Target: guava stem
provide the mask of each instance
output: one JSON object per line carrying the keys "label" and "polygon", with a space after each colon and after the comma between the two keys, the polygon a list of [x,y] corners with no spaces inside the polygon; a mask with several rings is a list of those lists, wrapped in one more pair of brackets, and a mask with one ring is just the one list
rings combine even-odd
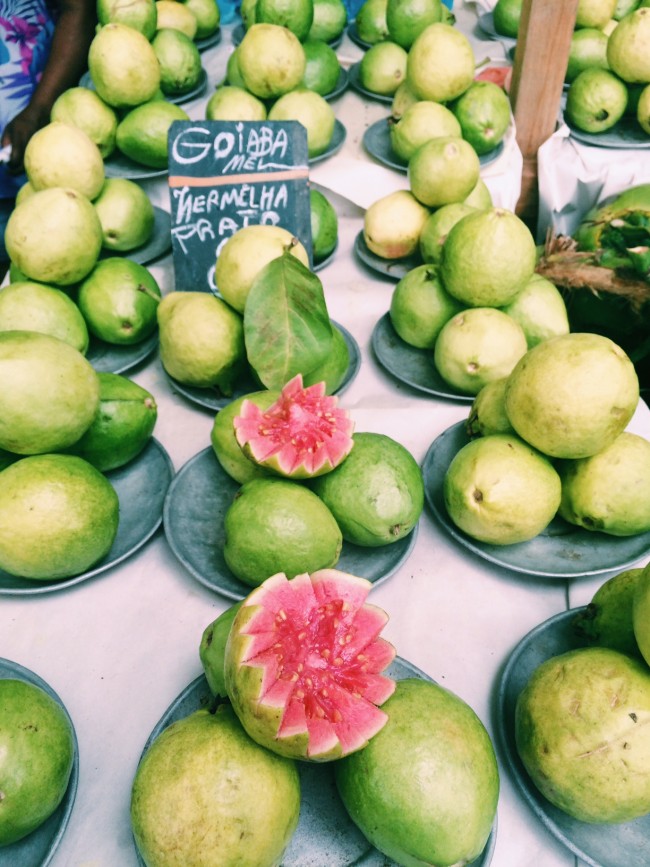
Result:
{"label": "guava stem", "polygon": [[138,284],[137,291],[140,291],[147,295],[150,298],[158,303],[162,300],[157,294],[143,284]]}

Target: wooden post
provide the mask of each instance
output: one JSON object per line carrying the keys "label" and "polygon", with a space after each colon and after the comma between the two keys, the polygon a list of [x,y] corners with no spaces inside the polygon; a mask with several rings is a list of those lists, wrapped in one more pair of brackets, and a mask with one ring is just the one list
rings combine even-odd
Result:
{"label": "wooden post", "polygon": [[522,12],[518,35],[510,96],[517,130],[517,140],[523,156],[522,191],[515,211],[535,234],[537,228],[538,192],[537,151],[555,130],[565,74],[579,0],[523,0]]}

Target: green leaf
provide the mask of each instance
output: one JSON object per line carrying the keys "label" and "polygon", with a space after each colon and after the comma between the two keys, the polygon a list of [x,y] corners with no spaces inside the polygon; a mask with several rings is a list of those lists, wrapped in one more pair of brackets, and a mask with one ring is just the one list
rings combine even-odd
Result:
{"label": "green leaf", "polygon": [[262,382],[268,389],[279,389],[298,373],[307,374],[323,362],[328,355],[332,344],[332,329],[321,282],[317,276],[291,254],[286,253],[270,262],[257,276],[248,295],[244,312],[244,335],[248,360]]}

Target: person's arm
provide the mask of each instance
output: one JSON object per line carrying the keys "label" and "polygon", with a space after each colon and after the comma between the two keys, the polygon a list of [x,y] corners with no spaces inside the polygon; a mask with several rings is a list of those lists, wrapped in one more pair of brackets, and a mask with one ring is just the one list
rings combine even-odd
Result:
{"label": "person's arm", "polygon": [[77,85],[80,77],[87,67],[88,50],[95,33],[96,19],[96,0],[60,0],[59,13],[53,36],[50,55],[41,78],[28,105],[7,124],[2,140],[2,145],[12,144],[9,171],[16,173],[22,170],[25,147],[32,135],[49,121],[51,108],[57,97],[67,89]]}

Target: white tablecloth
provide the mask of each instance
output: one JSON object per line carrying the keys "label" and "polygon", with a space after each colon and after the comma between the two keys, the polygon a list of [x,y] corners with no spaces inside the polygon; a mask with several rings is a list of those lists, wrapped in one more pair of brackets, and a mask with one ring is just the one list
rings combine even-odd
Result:
{"label": "white tablecloth", "polygon": [[[196,581],[173,556],[161,529],[140,551],[115,568],[71,588],[36,597],[0,597],[0,654],[35,671],[58,692],[74,720],[80,748],[80,777],[77,798],[69,825],[51,867],[137,867],[129,820],[130,787],[142,747],[161,714],[184,687],[202,672],[197,651],[203,629],[231,603]],[[498,674],[518,641],[534,626],[564,609],[588,601],[603,579],[551,582],[506,571],[469,554],[443,533],[425,510],[414,552],[396,574],[372,591],[372,601],[390,614],[386,635],[398,652],[469,703],[492,732]],[[349,195],[349,199],[331,195],[340,217],[340,244],[333,263],[320,273],[331,316],[351,331],[362,349],[361,371],[341,401],[353,414],[357,430],[381,432],[404,444],[420,462],[430,444],[442,431],[467,415],[468,405],[434,399],[402,386],[381,371],[371,355],[370,340],[374,324],[388,310],[393,283],[368,271],[356,262],[351,245],[362,225],[363,205],[391,184],[405,185],[405,179],[375,164],[362,152],[361,137],[365,126],[388,113],[387,107],[348,92],[336,104],[337,115],[349,129],[343,152],[313,172],[313,179]],[[520,798],[503,766],[494,867],[574,867],[574,857],[548,833]],[[207,445],[214,415],[191,404],[171,388],[156,356],[130,375],[155,395],[159,410],[155,435],[168,451],[176,470]],[[492,175],[496,199],[511,208],[519,193],[518,149],[511,138],[501,172],[495,164]],[[222,77],[230,44],[227,32],[221,45],[204,55],[211,86]],[[174,289],[170,256],[150,266],[164,293]],[[145,184],[155,202],[169,206],[164,180]],[[362,52],[346,38],[338,54],[345,60],[358,60]],[[207,95],[189,107],[192,118],[201,118]],[[498,57],[498,43],[487,43],[481,56]],[[648,412],[643,404],[635,421],[648,429]]]}

